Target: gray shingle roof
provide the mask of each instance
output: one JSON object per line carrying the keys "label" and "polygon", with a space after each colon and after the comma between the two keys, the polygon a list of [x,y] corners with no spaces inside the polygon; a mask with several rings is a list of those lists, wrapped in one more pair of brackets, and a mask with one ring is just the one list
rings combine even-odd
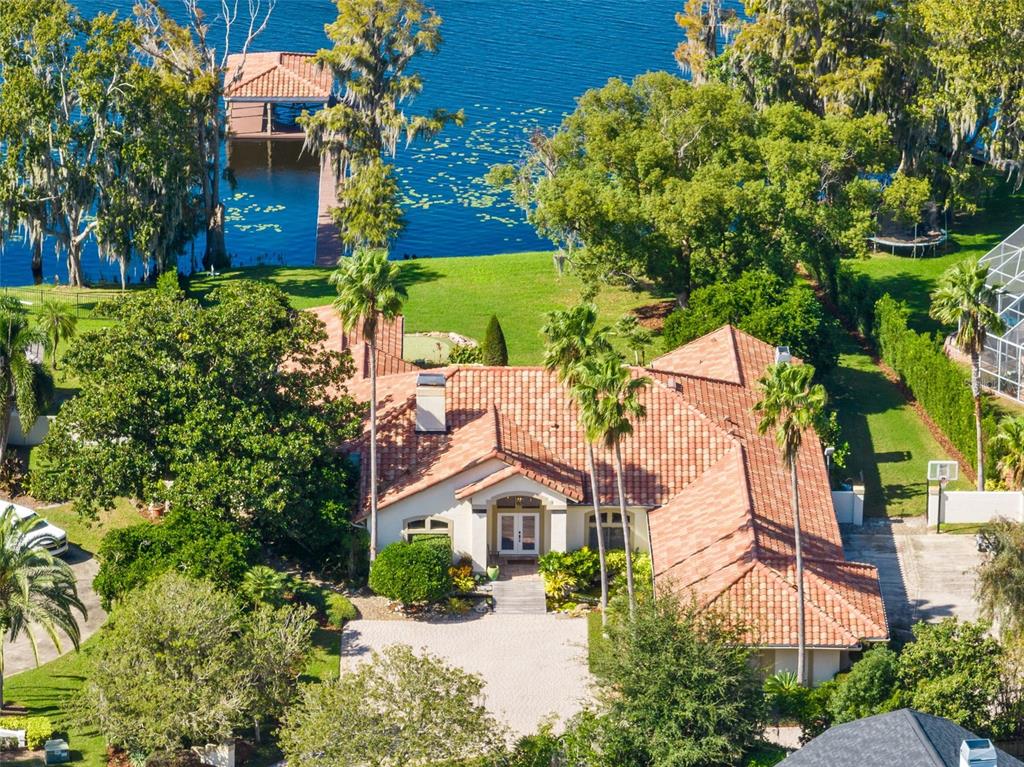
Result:
{"label": "gray shingle roof", "polygon": [[[960,746],[963,740],[978,737],[969,731],[948,720],[908,709],[903,709],[893,712],[869,717],[833,727],[781,762],[777,767],[862,767],[866,765],[899,765],[903,767],[958,767]],[[1024,767],[1024,763],[999,750],[998,767]]]}

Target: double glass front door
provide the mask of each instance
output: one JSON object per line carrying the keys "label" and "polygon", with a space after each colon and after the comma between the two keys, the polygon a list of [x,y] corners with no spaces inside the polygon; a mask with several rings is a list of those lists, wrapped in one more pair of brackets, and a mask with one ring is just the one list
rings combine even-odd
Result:
{"label": "double glass front door", "polygon": [[539,525],[539,513],[533,512],[519,512],[515,513],[498,513],[498,546],[500,554],[513,555],[536,555],[538,551]]}

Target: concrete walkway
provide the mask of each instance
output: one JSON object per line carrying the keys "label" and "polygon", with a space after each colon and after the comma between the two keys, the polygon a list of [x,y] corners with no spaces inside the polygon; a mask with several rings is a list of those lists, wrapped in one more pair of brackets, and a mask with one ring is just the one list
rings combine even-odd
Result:
{"label": "concrete walkway", "polygon": [[564,617],[556,614],[534,615],[509,615],[488,614],[459,621],[430,622],[407,620],[380,621],[358,620],[349,624],[344,633],[344,663],[348,666],[366,660],[372,652],[394,644],[404,644],[440,657],[450,664],[481,676],[485,682],[484,695],[486,707],[517,734],[533,733],[544,718],[554,713],[562,722],[575,714],[590,697],[592,679],[586,666],[587,624],[585,619]]}
{"label": "concrete walkway", "polygon": [[507,564],[502,566],[500,578],[492,584],[492,594],[494,601],[494,613],[499,614],[546,614],[546,597],[542,578],[537,571],[536,565]]}
{"label": "concrete walkway", "polygon": [[[98,596],[92,588],[92,582],[99,568],[99,563],[93,556],[73,545],[63,557],[69,564],[76,575],[79,595],[87,610],[87,619],[83,621],[77,612],[74,613],[79,622],[82,643],[102,626],[106,619],[106,614],[100,606]],[[5,641],[3,657],[5,677],[37,667],[29,638],[24,633],[13,643]],[[37,628],[35,632],[39,654],[39,665],[58,658],[60,654],[43,630]],[[73,646],[68,638],[61,633],[61,649],[65,652],[72,650]]]}

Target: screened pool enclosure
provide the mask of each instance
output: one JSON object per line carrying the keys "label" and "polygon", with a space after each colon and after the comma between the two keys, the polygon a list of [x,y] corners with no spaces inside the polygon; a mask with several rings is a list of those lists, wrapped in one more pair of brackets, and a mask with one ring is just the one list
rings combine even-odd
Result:
{"label": "screened pool enclosure", "polygon": [[1024,401],[1024,225],[984,256],[980,262],[989,268],[988,283],[997,289],[997,310],[1004,322],[1007,330],[1000,336],[989,334],[981,360],[982,384],[992,390],[1019,401]]}

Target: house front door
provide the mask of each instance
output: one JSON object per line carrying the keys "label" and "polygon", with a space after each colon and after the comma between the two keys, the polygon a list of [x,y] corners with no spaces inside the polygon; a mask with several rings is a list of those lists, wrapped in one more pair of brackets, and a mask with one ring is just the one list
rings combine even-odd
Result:
{"label": "house front door", "polygon": [[529,556],[538,554],[539,542],[539,513],[533,512],[519,512],[515,513],[498,513],[498,544],[499,554],[506,555]]}

